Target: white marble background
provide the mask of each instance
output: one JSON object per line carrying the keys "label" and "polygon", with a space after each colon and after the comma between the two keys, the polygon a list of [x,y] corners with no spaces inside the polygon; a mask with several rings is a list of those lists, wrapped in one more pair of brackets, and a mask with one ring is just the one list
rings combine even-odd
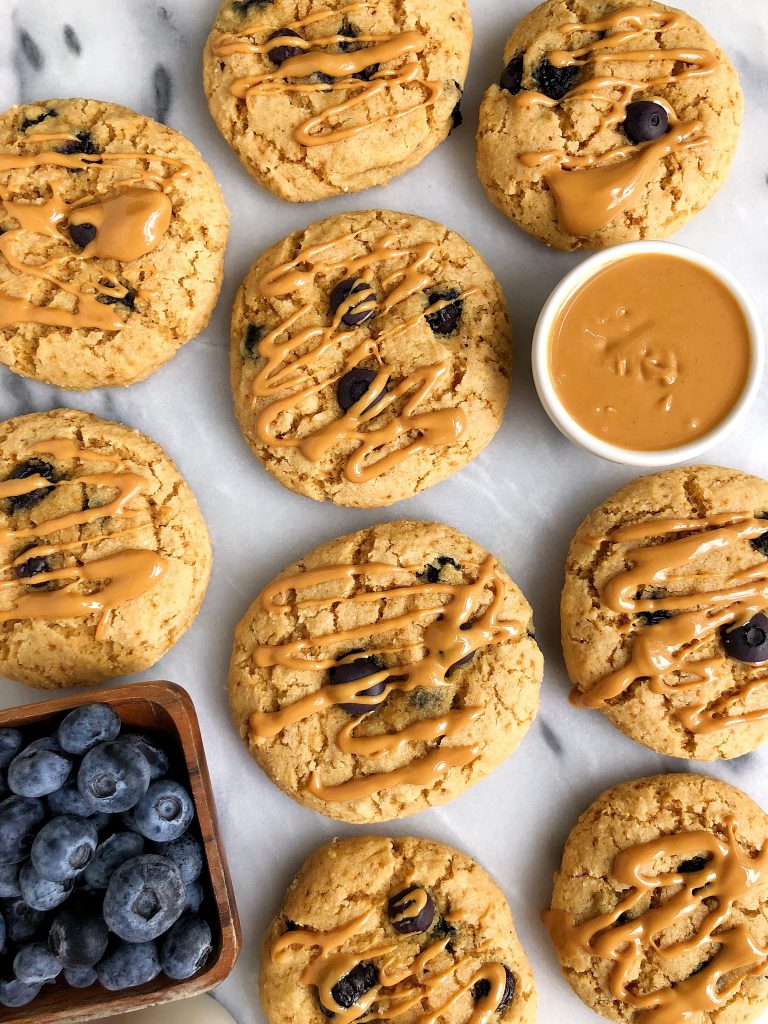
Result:
{"label": "white marble background", "polygon": [[[664,759],[622,737],[599,714],[570,709],[558,638],[558,598],[567,543],[582,515],[634,474],[576,450],[551,427],[534,394],[528,363],[532,328],[541,305],[554,283],[581,258],[549,251],[519,232],[488,204],[475,174],[473,138],[481,92],[500,73],[503,42],[530,0],[470,0],[477,35],[463,109],[466,123],[433,156],[389,187],[304,207],[280,203],[253,183],[212,127],[200,83],[200,55],[216,5],[214,0],[3,0],[0,4],[0,107],[48,97],[87,96],[119,102],[165,120],[199,145],[221,182],[234,219],[221,302],[207,331],[150,380],[126,390],[71,394],[28,382],[0,368],[1,418],[60,406],[79,407],[139,428],[160,441],[176,459],[200,500],[212,533],[216,557],[212,584],[200,618],[178,645],[147,677],[175,679],[192,693],[200,715],[243,927],[244,947],[237,969],[217,994],[241,1024],[262,1024],[256,981],[259,936],[302,858],[332,835],[355,831],[300,808],[273,788],[250,760],[229,723],[225,680],[233,626],[264,583],[296,555],[335,535],[390,518],[438,518],[466,531],[501,557],[532,602],[547,666],[541,713],[518,753],[491,777],[450,805],[375,831],[432,836],[469,851],[498,879],[507,894],[538,979],[541,1021],[587,1024],[598,1019],[579,1002],[559,975],[553,951],[539,922],[564,839],[576,816],[602,789],[623,779],[671,769],[708,771],[741,786],[768,808],[768,750],[713,767]],[[517,367],[504,428],[486,452],[461,474],[409,501],[380,512],[338,511],[284,491],[252,459],[234,422],[228,383],[228,318],[235,291],[255,255],[287,233],[333,212],[380,205],[433,217],[460,231],[483,252],[503,283],[515,327]],[[765,0],[688,0],[689,10],[709,27],[739,66],[748,100],[744,133],[732,177],[712,205],[676,237],[726,264],[756,296],[764,322],[768,320],[766,229],[768,221],[768,7]],[[713,461],[768,476],[768,396],[763,392],[747,422],[710,456]],[[46,697],[11,682],[0,682],[0,704],[10,706]]]}

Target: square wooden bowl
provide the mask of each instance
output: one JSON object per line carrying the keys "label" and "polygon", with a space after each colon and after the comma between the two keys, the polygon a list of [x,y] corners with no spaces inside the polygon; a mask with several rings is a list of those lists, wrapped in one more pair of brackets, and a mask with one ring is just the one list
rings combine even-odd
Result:
{"label": "square wooden bowl", "polygon": [[125,685],[107,689],[79,691],[60,698],[0,711],[0,726],[11,726],[28,730],[31,738],[53,728],[68,710],[81,705],[97,702],[111,705],[119,715],[125,727],[157,734],[165,738],[167,747],[179,770],[185,763],[204,849],[205,865],[201,879],[206,894],[201,912],[211,924],[214,948],[207,964],[198,974],[184,981],[173,981],[161,973],[152,983],[119,992],[109,992],[97,983],[89,989],[74,989],[59,979],[55,984],[46,986],[32,1003],[17,1009],[0,1007],[0,1021],[30,1024],[50,1024],[61,1021],[75,1022],[86,1021],[201,994],[215,987],[229,975],[240,951],[241,931],[225,854],[219,839],[219,829],[209,775],[197,717],[191,698],[184,689],[174,683],[159,681]]}

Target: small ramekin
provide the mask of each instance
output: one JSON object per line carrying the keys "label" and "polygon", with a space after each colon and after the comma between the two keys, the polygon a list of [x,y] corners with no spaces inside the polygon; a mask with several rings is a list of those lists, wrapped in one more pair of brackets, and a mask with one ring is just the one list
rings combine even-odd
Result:
{"label": "small ramekin", "polygon": [[[586,450],[608,461],[635,467],[664,467],[693,460],[725,438],[752,403],[761,385],[765,361],[765,344],[762,325],[752,300],[732,274],[712,259],[683,245],[661,241],[642,241],[618,245],[592,255],[562,279],[545,303],[535,328],[532,349],[532,370],[538,396],[550,419],[565,437]],[[549,363],[549,346],[551,333],[557,316],[565,303],[578,289],[606,266],[629,257],[651,254],[662,254],[686,260],[706,270],[726,286],[739,303],[748,327],[750,339],[750,367],[743,391],[732,409],[722,421],[708,433],[684,445],[658,451],[628,449],[613,445],[591,434],[574,419],[560,401],[551,378]]]}

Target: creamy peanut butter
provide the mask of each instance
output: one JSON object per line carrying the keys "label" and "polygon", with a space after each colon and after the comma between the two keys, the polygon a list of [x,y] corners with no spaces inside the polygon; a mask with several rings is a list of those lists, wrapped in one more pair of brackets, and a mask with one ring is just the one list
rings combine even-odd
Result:
{"label": "creamy peanut butter", "polygon": [[731,411],[745,388],[751,364],[750,332],[740,304],[729,288],[706,270],[685,259],[664,254],[639,254],[614,261],[585,283],[563,305],[552,328],[549,351],[549,372],[559,400],[576,422],[595,437],[621,448],[659,452],[688,443],[712,431]]}

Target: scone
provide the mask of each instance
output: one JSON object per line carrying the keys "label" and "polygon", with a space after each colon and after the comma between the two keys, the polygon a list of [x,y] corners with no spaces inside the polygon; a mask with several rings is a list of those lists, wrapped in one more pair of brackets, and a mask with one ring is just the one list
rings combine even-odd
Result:
{"label": "scone", "polygon": [[562,640],[567,669],[576,688],[571,700],[582,707],[599,708],[622,732],[655,750],[678,757],[708,759],[736,757],[755,749],[768,735],[768,482],[741,472],[707,465],[667,471],[636,480],[608,499],[581,524],[569,550],[561,608]]}
{"label": "scone", "polygon": [[426,0],[405,4],[390,0],[344,3],[337,0],[268,0],[223,0],[204,52],[204,86],[213,120],[251,175],[278,197],[293,202],[303,202],[382,185],[419,163],[461,123],[460,105],[472,40],[472,25],[466,0]]}
{"label": "scone", "polygon": [[460,470],[487,445],[501,424],[509,386],[511,347],[506,307],[499,284],[479,254],[460,236],[437,223],[411,215],[377,210],[337,215],[291,235],[267,251],[253,265],[237,295],[232,318],[231,372],[236,414],[247,441],[269,472],[288,488],[313,498],[356,507],[379,507],[409,497]]}
{"label": "scone", "polygon": [[368,836],[334,840],[311,855],[290,885],[278,913],[267,930],[263,944],[260,971],[260,993],[268,1024],[323,1024],[329,1017],[338,1022],[385,1020],[400,1024],[533,1024],[536,1016],[536,992],[530,966],[516,934],[511,912],[502,891],[476,862],[458,851],[431,840]]}
{"label": "scone", "polygon": [[193,494],[161,447],[138,432],[80,411],[61,410],[18,417],[0,424],[0,676],[48,689],[88,685],[151,667],[186,631],[200,608],[211,573],[211,548],[207,530]]}
{"label": "scone", "polygon": [[668,236],[707,204],[725,181],[738,140],[744,103],[736,71],[704,28],[686,13],[649,0],[641,5],[625,0],[547,0],[521,20],[506,44],[500,84],[489,87],[482,104],[477,139],[477,168],[490,200],[525,231],[558,249],[601,248],[623,242]]}
{"label": "scone", "polygon": [[609,1020],[630,1024],[742,1024],[758,1019],[768,1007],[768,817],[746,794],[720,781],[695,775],[665,775],[624,783],[602,794],[582,815],[566,842],[561,868],[556,875],[551,909],[543,915],[569,985],[589,1007]]}
{"label": "scone", "polygon": [[523,595],[494,558],[458,531],[438,523],[404,521],[372,527],[323,545],[288,568],[264,589],[237,627],[229,677],[230,704],[237,729],[261,767],[280,788],[306,806],[336,819],[362,823],[399,818],[451,800],[497,767],[518,745],[537,712],[543,660],[533,635],[531,610]]}
{"label": "scone", "polygon": [[15,107],[0,116],[0,360],[17,373],[64,388],[77,389],[129,384],[147,377],[204,328],[216,303],[222,279],[224,251],[228,235],[228,213],[218,184],[196,148],[180,134],[138,113],[110,103],[80,99],[58,99]]}

